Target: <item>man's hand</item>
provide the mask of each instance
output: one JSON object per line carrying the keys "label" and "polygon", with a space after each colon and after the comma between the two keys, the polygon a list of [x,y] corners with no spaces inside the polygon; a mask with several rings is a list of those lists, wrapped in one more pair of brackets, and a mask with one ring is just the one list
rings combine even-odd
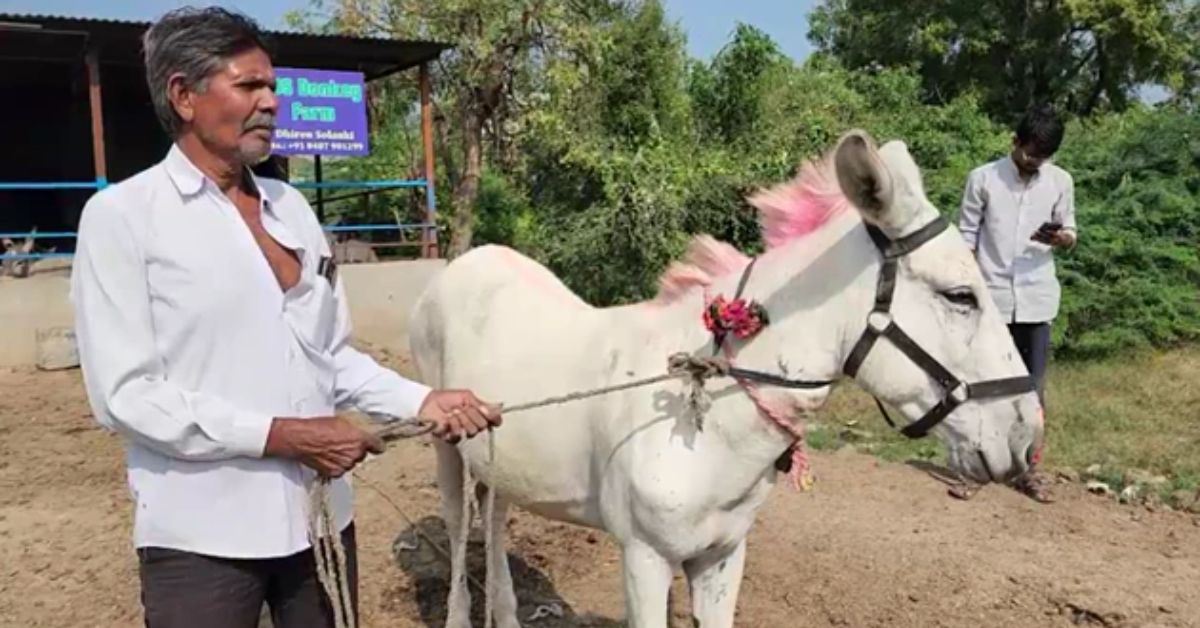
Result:
{"label": "man's hand", "polygon": [[1031,238],[1032,240],[1058,248],[1068,248],[1074,244],[1075,238],[1072,232],[1064,229],[1061,229],[1056,231],[1050,232],[1040,230],[1035,232]]}
{"label": "man's hand", "polygon": [[324,417],[310,419],[286,418],[275,418],[268,434],[264,455],[269,456],[296,459],[326,477],[337,478],[349,471],[366,457],[367,453],[383,453],[384,442],[341,417]]}
{"label": "man's hand", "polygon": [[432,434],[451,443],[457,443],[464,434],[469,438],[484,430],[501,424],[501,416],[498,409],[478,399],[470,390],[436,390],[429,394],[418,413],[419,417],[435,424]]}

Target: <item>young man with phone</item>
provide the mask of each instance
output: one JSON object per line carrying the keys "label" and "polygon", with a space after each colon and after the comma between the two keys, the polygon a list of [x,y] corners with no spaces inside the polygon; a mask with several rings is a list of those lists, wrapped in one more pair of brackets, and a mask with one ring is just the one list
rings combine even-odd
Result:
{"label": "young man with phone", "polygon": [[[1049,162],[1063,141],[1064,125],[1050,107],[1040,107],[1030,110],[1017,125],[1010,154],[973,170],[968,177],[961,205],[959,229],[974,253],[993,299],[1007,324],[1022,358],[1036,382],[1039,396],[1045,408],[1044,381],[1050,346],[1051,324],[1058,314],[1061,293],[1054,262],[1054,251],[1073,248],[1077,240],[1073,179],[1065,170]],[[1040,474],[1030,471],[1016,487],[1040,502],[1051,501]]]}

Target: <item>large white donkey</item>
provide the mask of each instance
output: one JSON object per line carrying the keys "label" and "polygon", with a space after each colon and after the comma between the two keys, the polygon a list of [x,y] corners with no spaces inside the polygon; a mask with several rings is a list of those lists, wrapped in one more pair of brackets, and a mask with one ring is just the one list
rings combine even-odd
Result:
{"label": "large white donkey", "polygon": [[[897,410],[912,437],[931,431],[945,443],[951,467],[978,482],[1007,481],[1024,472],[1042,434],[1041,412],[1021,361],[964,242],[925,197],[918,167],[902,142],[891,142],[878,149],[866,132],[846,134],[827,158],[806,164],[795,180],[749,199],[759,209],[768,250],[754,262],[712,238],[696,238],[688,259],[666,272],[657,299],[633,305],[596,309],[578,298],[544,267],[507,247],[480,247],[453,261],[420,298],[411,321],[411,348],[421,378],[437,387],[469,387],[485,398],[511,404],[631,381],[664,372],[669,354],[713,355],[714,339],[701,320],[707,298],[740,294],[764,305],[770,323],[752,338],[727,337],[734,366],[789,379],[830,380],[849,374],[863,389]],[[764,417],[773,414],[793,425],[823,405],[830,388],[800,389],[716,377],[708,382],[712,405],[700,424],[689,410],[687,381],[677,380],[506,416],[501,428],[455,445],[437,442],[438,480],[454,557],[447,626],[468,626],[470,602],[461,547],[463,460],[480,483],[497,491],[488,567],[495,577],[494,619],[501,628],[518,627],[517,607],[503,542],[507,506],[513,504],[545,517],[605,530],[622,546],[627,619],[635,627],[666,626],[668,593],[675,568],[682,567],[689,579],[694,621],[705,628],[731,626],[743,572],[746,536],[796,438]]]}

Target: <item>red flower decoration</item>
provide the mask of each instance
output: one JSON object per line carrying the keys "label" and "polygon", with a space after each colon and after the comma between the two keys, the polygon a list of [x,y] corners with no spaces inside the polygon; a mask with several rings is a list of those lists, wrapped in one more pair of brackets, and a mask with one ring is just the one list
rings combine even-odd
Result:
{"label": "red flower decoration", "polygon": [[706,328],[717,337],[723,337],[729,333],[733,333],[738,339],[746,339],[758,333],[769,322],[765,308],[756,302],[752,301],[748,303],[742,298],[727,302],[723,296],[718,296],[710,302],[704,312],[703,318]]}

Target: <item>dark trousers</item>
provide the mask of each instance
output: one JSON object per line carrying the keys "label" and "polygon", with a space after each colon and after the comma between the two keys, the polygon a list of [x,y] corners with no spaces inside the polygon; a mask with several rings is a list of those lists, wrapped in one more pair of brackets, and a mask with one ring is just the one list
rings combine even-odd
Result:
{"label": "dark trousers", "polygon": [[1051,326],[1049,322],[1042,323],[1016,323],[1007,325],[1020,355],[1036,384],[1040,402],[1045,407],[1044,381],[1049,354],[1051,335]]}
{"label": "dark trousers", "polygon": [[[269,606],[273,628],[332,628],[334,624],[332,607],[317,577],[312,549],[282,558],[245,560],[217,558],[169,549],[151,547],[138,550],[143,605],[145,610],[145,624],[149,628],[257,628],[264,601]],[[358,602],[355,528],[352,523],[341,535],[346,555],[349,588],[356,618]]]}

